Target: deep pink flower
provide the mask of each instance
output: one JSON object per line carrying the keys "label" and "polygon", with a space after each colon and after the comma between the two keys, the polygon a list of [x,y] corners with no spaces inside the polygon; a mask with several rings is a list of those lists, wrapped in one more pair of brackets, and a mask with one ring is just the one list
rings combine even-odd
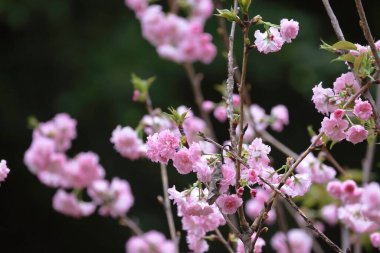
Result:
{"label": "deep pink flower", "polygon": [[280,51],[284,43],[284,39],[282,38],[280,33],[278,29],[273,27],[271,27],[271,28],[263,33],[262,33],[258,30],[255,31],[254,35],[256,39],[254,43],[255,43],[256,46],[258,51],[263,53],[266,54],[271,52],[275,52]]}
{"label": "deep pink flower", "polygon": [[357,99],[356,101],[355,99],[355,104],[353,112],[357,117],[361,119],[366,121],[367,120],[371,117],[372,113],[372,107],[368,101],[362,101],[361,99]]}
{"label": "deep pink flower", "polygon": [[346,140],[351,142],[354,144],[356,144],[364,141],[368,136],[368,132],[363,126],[359,125],[355,125],[351,127],[350,127],[346,133]]}
{"label": "deep pink flower", "polygon": [[85,202],[78,200],[76,196],[74,194],[70,194],[61,189],[59,189],[56,193],[53,198],[53,207],[56,211],[65,215],[70,216],[77,218],[79,218],[91,215],[95,210],[96,206],[93,203],[89,202]]}
{"label": "deep pink flower", "polygon": [[286,19],[282,19],[280,25],[280,32],[282,37],[285,41],[289,43],[294,39],[297,37],[299,29],[299,24],[298,22],[293,20],[293,19],[290,20]]}
{"label": "deep pink flower", "polygon": [[206,100],[202,103],[202,109],[208,113],[212,111],[214,108],[214,103],[212,101]]}
{"label": "deep pink flower", "polygon": [[242,199],[235,194],[230,195],[224,194],[220,196],[219,196],[217,200],[216,199],[216,204],[220,207],[222,212],[226,214],[234,214],[237,210],[242,204],[243,203]]}

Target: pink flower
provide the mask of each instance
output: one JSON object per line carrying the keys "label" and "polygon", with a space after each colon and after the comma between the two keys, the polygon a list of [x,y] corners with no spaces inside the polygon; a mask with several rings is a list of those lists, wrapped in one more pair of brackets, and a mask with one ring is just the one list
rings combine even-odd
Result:
{"label": "pink flower", "polygon": [[137,17],[141,17],[141,16],[148,6],[148,1],[144,0],[125,0],[125,4],[131,9],[135,12]]}
{"label": "pink flower", "polygon": [[317,85],[312,89],[313,93],[312,100],[315,105],[315,106],[318,111],[319,112],[323,114],[327,114],[334,111],[336,108],[335,102],[332,98],[334,97],[334,93],[332,89],[329,88],[325,89],[322,86],[320,82],[318,85]]}
{"label": "pink flower", "polygon": [[233,94],[232,101],[233,101],[233,105],[234,107],[238,107],[240,103],[240,98],[239,94]]}
{"label": "pink flower", "polygon": [[354,144],[356,144],[364,141],[368,136],[368,132],[363,126],[359,125],[355,125],[351,127],[350,127],[347,132],[346,135],[346,140],[351,142]]}
{"label": "pink flower", "polygon": [[202,103],[202,108],[205,112],[209,113],[210,112],[214,109],[214,103],[212,101],[206,100]]}
{"label": "pink flower", "polygon": [[121,128],[121,126],[117,126],[117,128],[112,132],[112,136],[110,140],[114,145],[114,147],[122,156],[127,158],[131,160],[135,160],[140,158],[144,156],[145,152],[145,148],[144,144],[137,134],[131,127],[127,127]]}
{"label": "pink flower", "polygon": [[295,39],[298,33],[299,29],[299,24],[298,22],[293,20],[293,19],[290,20],[286,19],[282,19],[280,25],[280,31],[282,38],[287,42],[289,43],[293,40],[291,39]]}
{"label": "pink flower", "polygon": [[266,54],[271,52],[275,52],[280,51],[284,43],[284,39],[282,38],[280,33],[278,29],[273,27],[270,28],[262,34],[259,30],[256,30],[254,35],[256,39],[254,43],[255,43],[256,46],[258,51],[263,53]]}
{"label": "pink flower", "polygon": [[151,252],[158,253],[176,253],[175,244],[171,241],[166,239],[164,235],[159,232],[155,231],[150,231],[140,236],[133,236],[127,241],[126,246],[126,253],[153,253]]}
{"label": "pink flower", "polygon": [[148,136],[146,146],[147,144],[147,156],[151,161],[156,162],[160,162],[164,164],[167,164],[169,160],[173,158],[176,152],[179,147],[179,143],[180,141],[179,137],[175,134],[166,129],[158,133],[156,133],[152,136]]}
{"label": "pink flower", "polygon": [[311,180],[309,174],[297,174],[287,179],[286,184],[280,190],[291,197],[302,196],[307,192],[309,191],[311,184]]}
{"label": "pink flower", "polygon": [[340,181],[332,181],[327,184],[326,189],[329,194],[335,198],[339,198],[341,197],[343,193],[342,192],[342,185]]}
{"label": "pink flower", "polygon": [[332,226],[336,224],[338,219],[337,214],[338,216],[337,210],[338,210],[336,205],[332,204],[331,204],[324,206],[321,210],[321,215],[324,221],[325,221],[330,225]]}
{"label": "pink flower", "polygon": [[262,139],[260,138],[255,138],[251,144],[248,148],[249,157],[248,160],[248,165],[253,169],[257,169],[257,167],[261,165],[266,166],[268,165],[270,161],[268,155],[271,151],[271,147],[267,145],[263,144]]}
{"label": "pink flower", "polygon": [[[278,232],[272,237],[271,242],[271,246],[279,253],[310,253],[312,249],[313,241],[311,237],[304,230],[300,229],[290,229],[286,235],[282,232]],[[290,252],[289,249],[288,245],[288,243],[291,248]]]}
{"label": "pink flower", "polygon": [[219,196],[217,200],[216,199],[216,204],[220,207],[222,212],[226,214],[234,214],[237,210],[242,204],[243,202],[241,198],[240,198],[235,194],[230,195],[224,194],[220,196]]}
{"label": "pink flower", "polygon": [[182,148],[176,153],[175,154],[173,158],[173,166],[177,169],[178,173],[182,174],[186,174],[190,173],[193,170],[192,165],[193,167],[193,162],[190,157],[190,153],[188,149],[186,148]]}
{"label": "pink flower", "polygon": [[378,183],[372,182],[364,187],[361,197],[360,203],[361,203],[363,216],[375,222],[380,225],[380,187]]}
{"label": "pink flower", "polygon": [[363,216],[362,211],[361,213],[362,205],[358,203],[356,204],[348,204],[343,206],[338,209],[338,217],[346,226],[354,231],[354,232],[359,233],[365,233],[372,232],[380,227],[375,223]]}
{"label": "pink flower", "polygon": [[52,120],[45,123],[40,123],[33,133],[33,139],[44,137],[49,138],[53,140],[55,144],[55,151],[64,151],[68,150],[71,146],[71,142],[76,136],[76,127],[77,123],[76,120],[72,119],[69,115],[65,113],[61,113],[56,115]]}
{"label": "pink flower", "polygon": [[310,178],[311,178],[312,182],[319,183],[321,184],[326,183],[333,179],[335,177],[336,173],[335,169],[322,163],[319,159],[315,158],[313,154],[309,153],[296,169],[297,173],[305,173],[309,174]]}
{"label": "pink flower", "polygon": [[7,166],[7,162],[5,160],[1,160],[0,163],[0,182],[6,181],[4,180],[6,179],[8,174],[10,171],[10,170]]}
{"label": "pink flower", "polygon": [[374,232],[376,233],[372,233],[370,236],[370,239],[372,246],[376,248],[380,248],[380,232]]}
{"label": "pink flower", "polygon": [[273,123],[271,124],[271,128],[276,131],[281,132],[283,129],[284,125],[288,125],[289,123],[289,114],[287,109],[286,106],[282,105],[277,105],[271,109],[271,115],[274,119]]}
{"label": "pink flower", "polygon": [[197,174],[197,176],[198,180],[204,183],[212,181],[211,180],[213,170],[208,166],[207,161],[206,161],[202,159],[198,161],[193,164],[193,169]]}
{"label": "pink flower", "polygon": [[68,178],[69,185],[74,188],[83,188],[88,186],[94,181],[103,178],[105,174],[103,167],[99,163],[99,159],[98,155],[92,152],[87,152],[85,153],[80,153],[73,159],[67,162],[65,166],[65,172]]}
{"label": "pink flower", "polygon": [[325,117],[322,122],[322,126],[321,130],[333,141],[337,142],[342,140],[347,137],[346,136],[345,132],[344,132],[347,128],[349,124],[346,120],[340,119],[335,118],[332,113],[329,120],[329,118]]}
{"label": "pink flower", "polygon": [[221,106],[217,106],[214,111],[214,114],[213,114],[216,119],[221,122],[225,122],[227,118],[227,111],[225,106],[223,105],[219,105]]}
{"label": "pink flower", "polygon": [[366,121],[371,117],[372,113],[372,107],[368,101],[362,101],[361,99],[357,99],[356,101],[355,99],[355,104],[353,112],[357,117],[361,119]]}
{"label": "pink flower", "polygon": [[332,116],[333,118],[338,119],[342,119],[345,114],[345,111],[341,109],[337,109],[333,112]]}
{"label": "pink flower", "polygon": [[268,125],[268,117],[265,112],[265,110],[258,105],[256,104],[254,104],[250,106],[250,112],[252,116],[255,123],[256,129],[259,131],[266,129]]}
{"label": "pink flower", "polygon": [[129,183],[125,180],[114,178],[110,183],[105,180],[100,180],[94,181],[88,189],[88,193],[95,203],[101,206],[99,210],[100,215],[105,216],[111,216],[115,218],[125,215],[129,210],[132,206],[134,202],[134,197],[133,197]]}
{"label": "pink flower", "polygon": [[348,72],[341,75],[341,76],[337,78],[333,85],[334,87],[334,92],[337,94],[341,92],[345,91],[349,96],[354,94],[360,90],[360,86],[358,82],[355,78],[355,76],[352,72]]}
{"label": "pink flower", "polygon": [[76,196],[74,194],[70,194],[61,189],[59,189],[56,193],[53,198],[53,207],[56,211],[65,215],[70,216],[77,218],[79,218],[91,215],[95,210],[96,206],[93,203],[89,202],[85,202],[78,200]]}

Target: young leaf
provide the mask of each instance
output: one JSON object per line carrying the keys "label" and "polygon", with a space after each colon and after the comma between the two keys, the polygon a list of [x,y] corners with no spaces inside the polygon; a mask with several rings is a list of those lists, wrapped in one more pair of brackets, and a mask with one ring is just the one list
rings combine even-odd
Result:
{"label": "young leaf", "polygon": [[351,54],[346,54],[342,55],[332,60],[331,62],[340,61],[349,62],[354,63],[355,61],[355,57]]}
{"label": "young leaf", "polygon": [[355,50],[357,49],[356,45],[351,42],[347,41],[340,41],[332,45],[333,48],[340,50]]}

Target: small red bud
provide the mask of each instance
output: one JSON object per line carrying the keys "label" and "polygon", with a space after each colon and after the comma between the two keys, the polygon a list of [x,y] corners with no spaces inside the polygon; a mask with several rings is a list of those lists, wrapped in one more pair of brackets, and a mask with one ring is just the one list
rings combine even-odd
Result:
{"label": "small red bud", "polygon": [[244,188],[243,187],[239,187],[237,190],[237,195],[241,197],[242,196],[244,192]]}
{"label": "small red bud", "polygon": [[254,198],[255,198],[257,194],[257,190],[255,189],[251,189],[250,193],[253,199]]}

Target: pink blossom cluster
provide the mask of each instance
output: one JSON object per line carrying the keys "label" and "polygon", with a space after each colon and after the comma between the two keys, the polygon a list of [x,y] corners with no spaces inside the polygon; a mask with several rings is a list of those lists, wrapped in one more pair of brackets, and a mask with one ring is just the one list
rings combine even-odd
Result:
{"label": "pink blossom cluster", "polygon": [[7,162],[5,160],[1,160],[0,163],[0,182],[6,181],[5,180],[7,177],[10,171],[10,170],[7,166]]}
{"label": "pink blossom cluster", "polygon": [[276,252],[281,253],[308,253],[312,252],[313,238],[307,233],[301,229],[290,229],[286,234],[283,232],[278,232],[273,236],[271,240],[271,244],[272,248],[276,250]]}
{"label": "pink blossom cluster", "polygon": [[[104,179],[105,175],[105,169],[100,165],[98,155],[92,152],[82,152],[78,154],[73,158],[69,158],[66,154],[67,149],[71,147],[71,142],[76,136],[76,121],[66,114],[58,114],[50,121],[44,123],[40,123],[34,130],[32,143],[28,150],[25,152],[24,161],[29,170],[44,184],[50,187],[59,188],[53,198],[53,208],[60,213],[77,218],[90,215],[96,210],[96,206],[99,205],[99,213],[102,215],[109,215],[115,217],[124,215],[133,204],[133,196],[127,181],[115,178],[110,184]],[[81,197],[81,193],[87,188],[92,201],[83,201]],[[66,192],[69,188],[72,192]]]}
{"label": "pink blossom cluster", "polygon": [[176,251],[175,244],[171,241],[166,239],[162,233],[155,231],[150,231],[138,236],[133,236],[127,241],[126,246],[126,253],[175,253]]}
{"label": "pink blossom cluster", "polygon": [[256,39],[255,39],[254,43],[258,51],[265,54],[280,51],[285,42],[287,43],[291,43],[291,41],[297,37],[299,29],[299,24],[297,21],[285,19],[281,19],[279,27],[273,25],[268,29],[264,32],[260,32],[260,30],[256,30],[254,35]]}
{"label": "pink blossom cluster", "polygon": [[209,194],[208,189],[201,189],[196,186],[191,187],[191,188],[181,192],[178,192],[174,186],[168,190],[169,194],[169,198],[173,200],[177,207],[178,216],[182,218],[182,228],[187,231],[186,239],[190,250],[195,253],[202,253],[208,251],[209,246],[204,238],[208,232],[214,231],[216,229],[220,226],[226,224],[223,216],[216,205],[215,203],[211,205],[207,202]]}
{"label": "pink blossom cluster", "polygon": [[148,0],[125,0],[126,5],[134,11],[141,24],[144,38],[156,47],[158,54],[162,57],[179,63],[200,61],[207,64],[213,60],[216,54],[216,48],[212,43],[212,36],[204,31],[204,22],[212,15],[213,9],[213,4],[211,0],[188,0],[183,2],[186,4],[186,9],[190,9],[188,17],[185,18],[173,13],[166,14],[160,5],[156,4],[149,5]]}
{"label": "pink blossom cluster", "polygon": [[324,117],[321,129],[329,139],[335,142],[341,141],[344,139],[354,144],[364,141],[369,136],[368,127],[373,113],[371,104],[367,101],[363,101],[360,97],[356,99],[353,104],[347,104],[349,99],[357,93],[360,89],[359,84],[352,72],[348,72],[337,78],[333,85],[333,89],[328,88],[326,89],[320,84],[314,87],[312,100],[314,103],[317,110],[321,113],[330,116],[328,117]]}
{"label": "pink blossom cluster", "polygon": [[340,201],[340,205],[331,204],[324,207],[321,212],[321,216],[328,224],[333,225],[339,220],[346,226],[354,232],[362,234],[365,233],[372,233],[378,231],[380,228],[380,187],[378,183],[373,182],[363,187],[357,186],[356,182],[352,180],[348,180],[344,181],[332,181],[327,186],[327,190],[329,194]]}
{"label": "pink blossom cluster", "polygon": [[112,132],[112,136],[110,140],[114,145],[115,148],[122,156],[131,160],[135,160],[145,156],[146,150],[145,145],[138,135],[136,131],[129,126],[125,127],[117,126],[117,128]]}
{"label": "pink blossom cluster", "polygon": [[[252,104],[249,109],[247,117],[252,118],[255,124],[255,128],[259,131],[265,130],[269,125],[274,131],[279,132],[283,131],[284,127],[289,124],[289,114],[288,110],[285,105],[280,104],[273,107],[269,115],[268,116],[263,108],[256,104]],[[227,106],[224,102],[217,104],[211,101],[207,100],[203,102],[202,107],[206,112],[213,112],[213,116],[220,122],[227,122]],[[245,135],[245,141],[251,141],[255,133],[250,123]],[[238,111],[240,100],[239,96],[235,94],[233,97],[233,105],[236,111]]]}
{"label": "pink blossom cluster", "polygon": [[327,183],[336,177],[336,172],[334,168],[324,164],[323,163],[320,159],[315,157],[312,153],[309,153],[302,161],[297,167],[296,170],[298,173],[302,173],[309,174],[310,178],[313,183],[323,184]]}

